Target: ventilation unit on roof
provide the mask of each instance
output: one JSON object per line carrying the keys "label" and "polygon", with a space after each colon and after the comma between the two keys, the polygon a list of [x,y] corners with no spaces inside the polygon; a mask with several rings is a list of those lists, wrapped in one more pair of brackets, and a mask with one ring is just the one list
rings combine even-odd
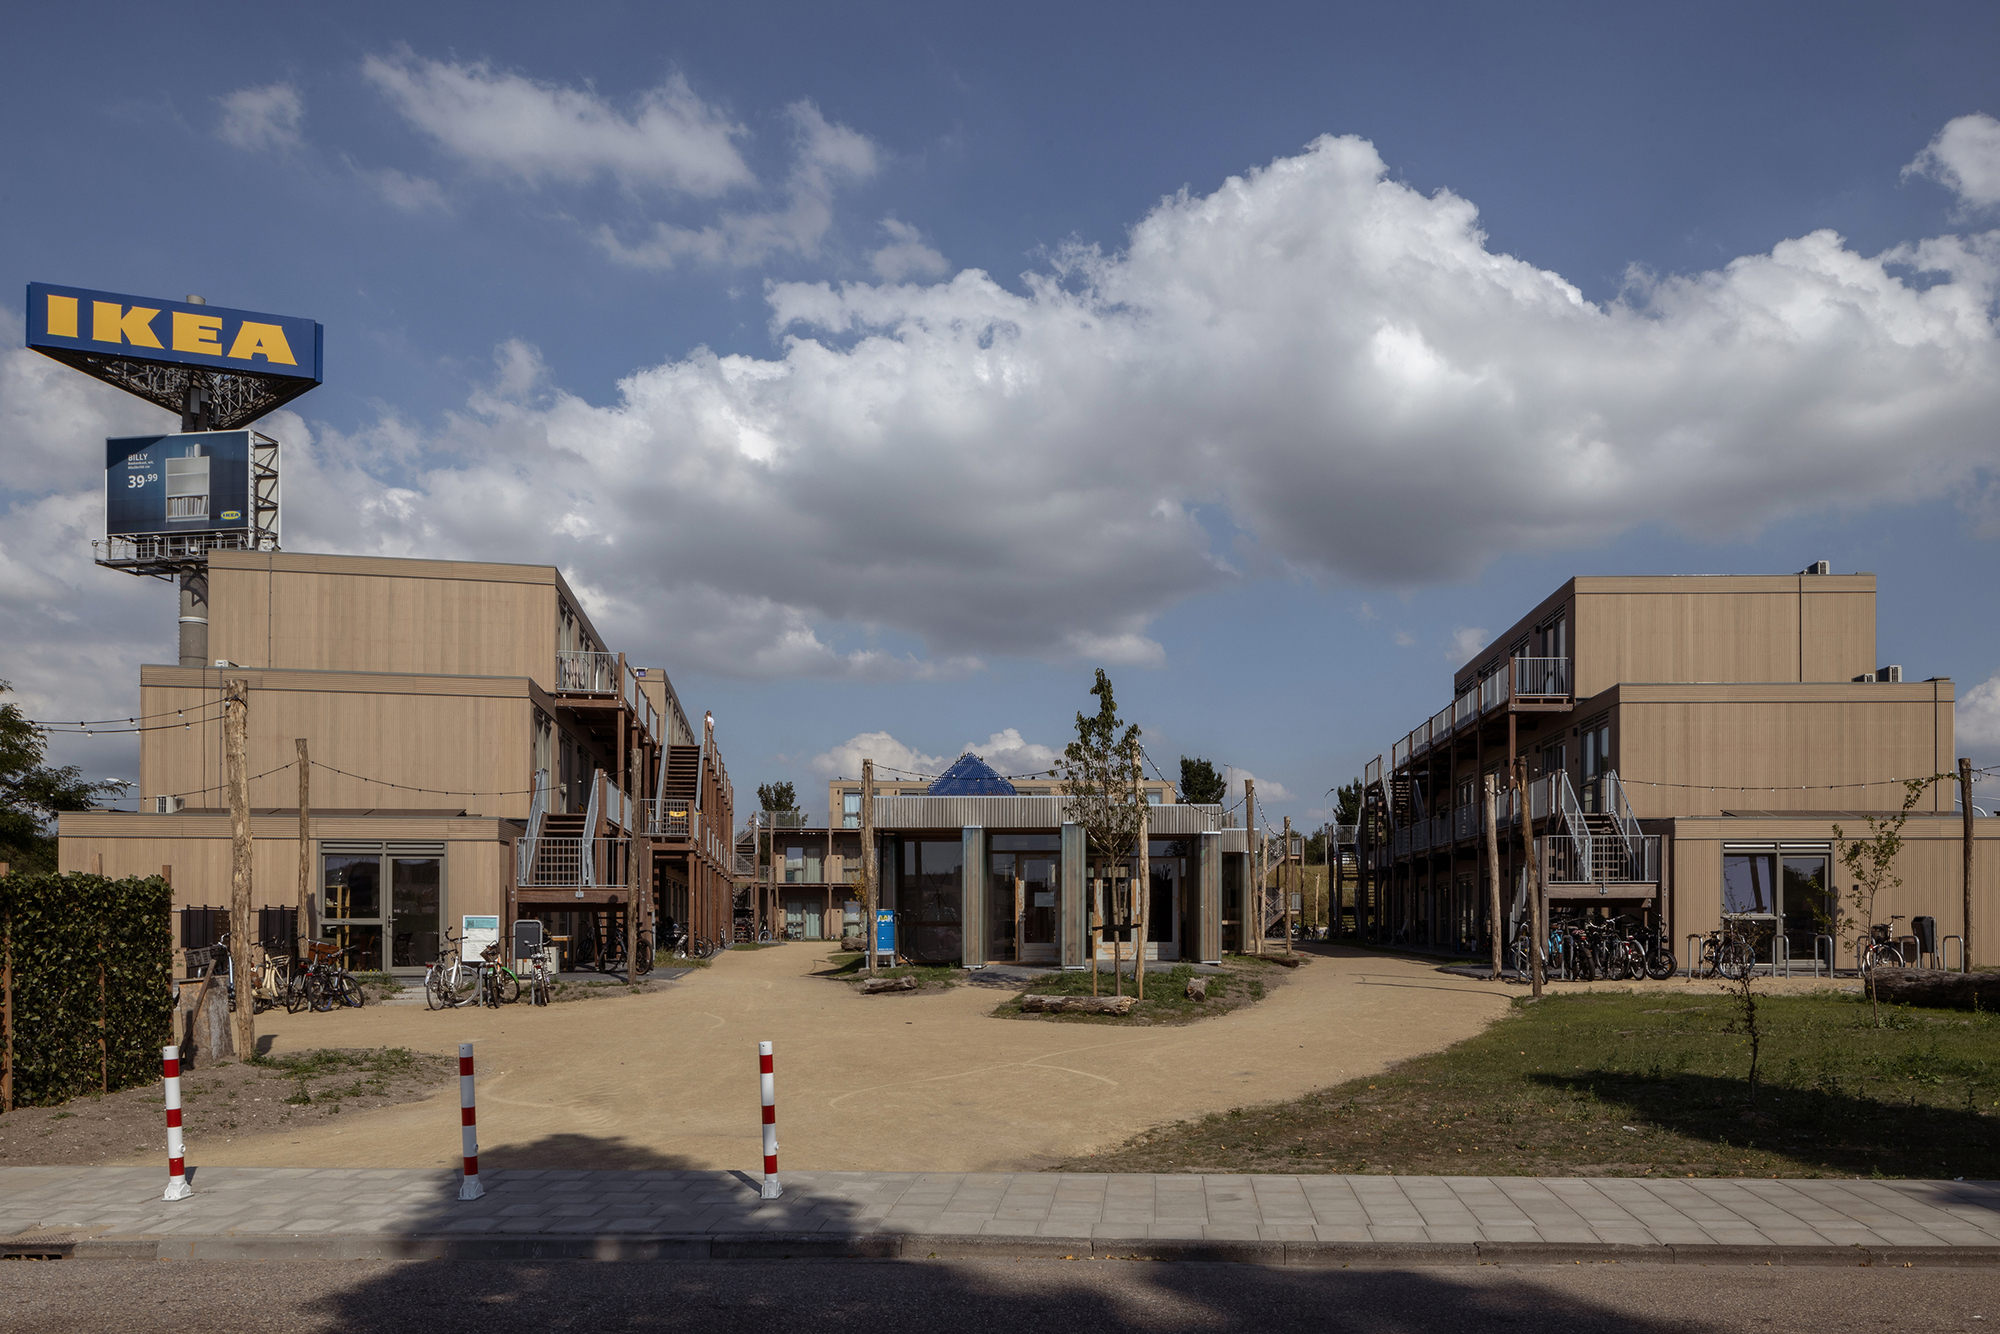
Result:
{"label": "ventilation unit on roof", "polygon": [[1903,680],[1901,665],[1888,665],[1878,668],[1875,674],[1875,678],[1878,682],[1899,683]]}
{"label": "ventilation unit on roof", "polygon": [[185,803],[184,796],[155,796],[154,801],[154,811],[158,814],[168,814],[177,813],[184,809]]}
{"label": "ventilation unit on roof", "polygon": [[1802,573],[1808,575],[1830,575],[1830,561],[1820,560],[1809,565]]}

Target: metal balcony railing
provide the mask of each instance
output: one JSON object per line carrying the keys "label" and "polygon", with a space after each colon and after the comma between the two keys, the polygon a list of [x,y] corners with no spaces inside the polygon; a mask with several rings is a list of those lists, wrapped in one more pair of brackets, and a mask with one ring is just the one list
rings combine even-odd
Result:
{"label": "metal balcony railing", "polygon": [[1478,694],[1476,690],[1469,690],[1455,698],[1451,709],[1453,730],[1469,726],[1477,717],[1479,710]]}
{"label": "metal balcony railing", "polygon": [[1538,698],[1567,698],[1571,693],[1571,666],[1568,658],[1517,658],[1513,660],[1515,692],[1518,696]]}
{"label": "metal balcony railing", "polygon": [[1391,755],[1391,768],[1400,769],[1411,759],[1411,737],[1407,737],[1393,743]]}
{"label": "metal balcony railing", "polygon": [[1441,744],[1450,738],[1453,728],[1453,706],[1447,706],[1432,717],[1429,724],[1431,740],[1433,745]]}
{"label": "metal balcony railing", "polygon": [[1548,839],[1550,884],[1574,884],[1658,883],[1659,877],[1661,835],[1642,835],[1629,844],[1624,838],[1601,838],[1583,840],[1564,835],[1555,835]]}
{"label": "metal balcony railing", "polygon": [[596,694],[617,694],[617,655],[604,652],[572,650],[559,650],[557,654],[555,687],[558,692]]}
{"label": "metal balcony railing", "polygon": [[524,842],[517,845],[517,888],[568,888],[621,887],[626,885],[629,847],[628,840],[617,838],[583,838],[553,837],[544,835],[532,847]]}
{"label": "metal balcony railing", "polygon": [[700,825],[700,814],[689,801],[679,798],[655,798],[642,803],[645,811],[646,833],[655,837],[692,839],[698,836]]}

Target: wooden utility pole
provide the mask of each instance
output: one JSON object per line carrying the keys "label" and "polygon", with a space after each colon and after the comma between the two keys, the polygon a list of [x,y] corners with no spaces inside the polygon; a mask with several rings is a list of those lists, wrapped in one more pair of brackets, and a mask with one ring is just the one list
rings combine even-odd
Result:
{"label": "wooden utility pole", "polygon": [[230,951],[237,995],[233,1038],[238,1059],[247,1060],[255,1055],[254,996],[255,984],[250,955],[252,884],[252,836],[250,820],[247,763],[247,711],[248,681],[243,678],[228,678],[223,684],[226,781],[229,795],[232,842]]}
{"label": "wooden utility pole", "polygon": [[863,759],[860,804],[861,832],[860,836],[865,908],[866,968],[869,975],[875,975],[878,965],[878,937],[877,916],[879,859],[875,846],[874,821],[874,773],[872,759]]}
{"label": "wooden utility pole", "polygon": [[1958,761],[1958,773],[1961,791],[1963,851],[1961,958],[1962,971],[1969,973],[1973,931],[1974,815],[1971,762],[1969,758],[1961,757]]}
{"label": "wooden utility pole", "polygon": [[1137,884],[1136,891],[1138,899],[1133,916],[1137,924],[1137,943],[1134,956],[1136,997],[1143,1001],[1145,959],[1150,913],[1150,807],[1146,800],[1138,751],[1135,747],[1132,757],[1133,785],[1134,794],[1140,806],[1140,818],[1136,851]]}
{"label": "wooden utility pole", "polygon": [[1245,819],[1248,859],[1255,881],[1254,892],[1247,886],[1242,907],[1243,922],[1240,931],[1244,938],[1242,944],[1245,953],[1262,955],[1262,915],[1264,886],[1257,870],[1260,864],[1261,843],[1257,831],[1254,779],[1246,776],[1244,787],[1245,797]]}
{"label": "wooden utility pole", "polygon": [[317,937],[311,921],[313,905],[311,867],[313,859],[313,847],[310,835],[310,767],[307,738],[296,738],[295,743],[297,756],[299,796],[298,867],[296,922],[295,961],[304,962],[306,942]]}
{"label": "wooden utility pole", "polygon": [[1492,975],[1495,980],[1501,978],[1503,969],[1502,902],[1498,849],[1495,776],[1489,772],[1483,779],[1484,830],[1489,882],[1489,904]]}
{"label": "wooden utility pole", "polygon": [[1524,757],[1515,761],[1516,789],[1519,795],[1523,869],[1530,897],[1531,938],[1529,951],[1531,994],[1538,999],[1542,995],[1544,983],[1543,950],[1547,937],[1534,854],[1532,804],[1527,775],[1528,763]]}

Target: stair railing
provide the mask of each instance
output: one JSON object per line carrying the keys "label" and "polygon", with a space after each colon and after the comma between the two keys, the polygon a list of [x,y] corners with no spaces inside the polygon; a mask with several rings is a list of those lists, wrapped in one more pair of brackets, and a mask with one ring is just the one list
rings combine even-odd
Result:
{"label": "stair railing", "polygon": [[[587,851],[594,846],[599,822],[602,785],[593,781],[590,785],[591,794],[583,832],[584,848]],[[581,883],[587,886],[596,886],[595,858],[587,855],[579,858],[580,865]]]}
{"label": "stair railing", "polygon": [[1576,849],[1580,869],[1584,877],[1595,879],[1597,870],[1593,855],[1592,837],[1587,820],[1568,777],[1567,771],[1559,771],[1551,777],[1552,795],[1558,800],[1560,817]]}
{"label": "stair railing", "polygon": [[549,802],[549,774],[547,769],[537,769],[534,774],[531,806],[526,837],[517,857],[517,883],[525,883],[533,867]]}
{"label": "stair railing", "polygon": [[1606,799],[1607,812],[1616,821],[1636,876],[1641,872],[1642,833],[1625,789],[1615,768],[1603,773],[1601,791]]}

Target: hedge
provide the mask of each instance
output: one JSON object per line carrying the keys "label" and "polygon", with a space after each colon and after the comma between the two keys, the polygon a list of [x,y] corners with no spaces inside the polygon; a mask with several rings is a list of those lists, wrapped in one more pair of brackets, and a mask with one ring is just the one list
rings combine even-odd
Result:
{"label": "hedge", "polygon": [[160,877],[112,879],[83,874],[28,873],[0,877],[0,940],[7,943],[11,961],[12,1038],[11,1043],[12,1105],[51,1105],[82,1094],[140,1086],[159,1077],[159,1049],[170,1040],[172,1024],[172,888]]}

